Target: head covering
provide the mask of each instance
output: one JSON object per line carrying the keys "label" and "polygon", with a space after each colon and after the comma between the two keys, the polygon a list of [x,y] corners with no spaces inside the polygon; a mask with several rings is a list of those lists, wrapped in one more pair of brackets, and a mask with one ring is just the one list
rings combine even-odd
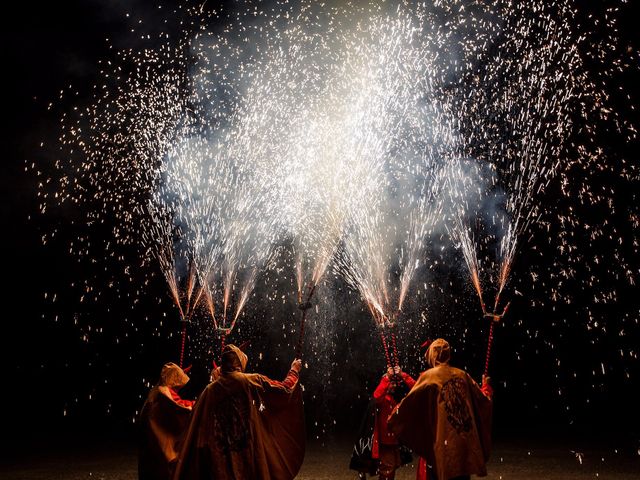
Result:
{"label": "head covering", "polygon": [[389,392],[396,402],[398,403],[409,393],[410,389],[406,384],[404,380],[398,375],[394,375],[391,380]]}
{"label": "head covering", "polygon": [[188,375],[177,365],[175,363],[169,362],[163,366],[161,371],[159,385],[162,386],[166,386],[172,388],[179,388],[185,385],[190,379]]}
{"label": "head covering", "polygon": [[249,358],[239,348],[232,344],[228,344],[223,349],[221,363],[221,370],[223,373],[227,373],[238,370],[244,372]]}
{"label": "head covering", "polygon": [[446,364],[449,362],[451,353],[449,343],[445,340],[440,338],[433,341],[430,345],[425,355],[426,361],[431,367],[435,367],[441,364]]}

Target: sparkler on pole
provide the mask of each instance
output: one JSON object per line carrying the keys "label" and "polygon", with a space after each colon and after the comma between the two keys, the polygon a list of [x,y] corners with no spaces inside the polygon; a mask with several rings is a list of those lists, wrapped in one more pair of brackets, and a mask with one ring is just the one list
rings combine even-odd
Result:
{"label": "sparkler on pole", "polygon": [[[300,245],[296,251],[296,274],[298,309],[302,311],[299,328],[299,337],[296,347],[296,358],[301,358],[303,351],[306,320],[308,312],[312,307],[312,300],[319,283],[332,260],[340,238],[344,215],[328,210],[331,213],[323,218],[323,223],[317,223],[318,217],[315,218],[316,222],[308,226],[315,228],[312,234],[308,233],[297,240],[303,243],[315,240],[314,249],[306,251],[306,256]],[[305,275],[305,265],[310,265],[310,275]],[[307,277],[309,278],[306,288],[306,293],[303,286]]]}
{"label": "sparkler on pole", "polygon": [[308,287],[308,291],[305,301],[299,303],[298,307],[301,311],[301,317],[299,331],[299,339],[296,348],[296,354],[295,358],[301,358],[303,351],[305,328],[306,318],[308,310],[312,308],[311,300],[316,289],[317,285],[315,284],[310,284]]}
{"label": "sparkler on pole", "polygon": [[[222,324],[219,324],[216,314],[216,308],[214,296],[207,281],[204,285],[204,295],[208,312],[212,323],[213,331],[218,335],[220,342],[220,356],[225,344],[226,338],[230,333],[232,329],[225,327],[224,318]],[[217,357],[214,353],[214,364]]]}
{"label": "sparkler on pole", "polygon": [[483,298],[483,293],[480,278],[480,268],[474,239],[469,229],[464,224],[460,210],[456,210],[454,217],[454,227],[450,232],[453,238],[458,241],[458,245],[462,252],[469,271],[471,282],[476,292],[479,299],[482,311],[482,317],[491,320],[488,336],[484,375],[488,375],[488,371],[494,336],[494,328],[496,324],[503,319],[511,303],[507,303],[502,313],[498,313],[500,298],[507,281],[511,263],[512,257],[503,259],[500,265],[496,294],[492,312],[487,311]]}
{"label": "sparkler on pole", "polygon": [[441,196],[445,172],[441,167],[442,157],[451,147],[453,137],[451,120],[431,95],[435,84],[440,83],[439,72],[432,64],[436,58],[419,34],[421,26],[414,24],[410,16],[399,15],[396,19],[377,18],[362,30],[371,35],[356,51],[359,57],[351,62],[359,67],[357,89],[352,94],[349,127],[354,130],[349,160],[366,172],[365,178],[353,188],[348,204],[349,214],[343,247],[338,263],[348,283],[359,291],[378,328],[388,366],[398,366],[399,359],[396,330],[415,273],[423,263],[426,243],[435,226],[441,221],[442,207]]}
{"label": "sparkler on pole", "polygon": [[488,376],[489,370],[489,364],[491,355],[494,336],[494,329],[495,325],[501,321],[507,313],[510,303],[507,303],[501,314],[493,313],[485,313],[484,318],[490,319],[490,328],[488,336],[486,356],[485,357],[485,365],[484,369],[483,376]]}
{"label": "sparkler on pole", "polygon": [[396,364],[396,360],[393,356],[389,348],[389,344],[387,336],[385,333],[387,327],[384,315],[382,311],[370,301],[364,301],[369,309],[378,330],[386,362],[387,368],[390,368]]}
{"label": "sparkler on pole", "polygon": [[192,259],[190,260],[184,287],[184,295],[181,292],[178,269],[176,264],[174,248],[179,244],[181,233],[180,229],[175,230],[172,224],[172,216],[167,205],[150,202],[149,209],[151,216],[151,220],[147,226],[148,230],[143,236],[143,240],[149,247],[153,249],[164,277],[167,283],[172,300],[179,312],[180,326],[180,344],[179,363],[182,367],[184,362],[187,334],[187,326],[204,292],[202,285],[195,294],[197,281],[196,274],[196,262]]}
{"label": "sparkler on pole", "polygon": [[[179,297],[176,297],[178,301],[177,305],[180,311],[181,333],[180,356],[179,364],[182,368],[184,364],[186,340],[187,340],[187,326],[190,322],[193,314],[202,296],[204,288],[200,287],[192,301],[193,294],[195,287],[196,277],[195,273],[196,271],[193,262],[191,262],[186,282],[185,293],[184,307],[182,307]],[[176,279],[175,287],[177,293],[177,276],[174,271],[172,278]]]}
{"label": "sparkler on pole", "polygon": [[[208,31],[203,7],[189,11],[186,31],[156,48],[123,51],[101,67],[91,103],[61,119],[63,154],[56,164],[60,178],[45,179],[40,188],[43,212],[53,203],[74,202],[89,224],[113,224],[113,237],[104,249],[113,255],[113,245],[144,245],[146,256],[157,258],[182,322],[190,317],[203,294],[212,317],[230,333],[246,305],[272,245],[278,243],[278,217],[288,217],[287,202],[310,217],[286,231],[297,240],[306,229],[310,236],[297,244],[308,264],[297,263],[298,301],[304,303],[305,268],[312,269],[312,293],[338,248],[348,283],[360,292],[377,324],[386,324],[389,312],[402,311],[416,269],[425,262],[421,250],[429,233],[430,190],[421,185],[404,196],[397,184],[429,176],[432,166],[449,163],[451,158],[472,158],[491,165],[506,197],[502,227],[493,314],[484,305],[482,275],[491,266],[478,256],[476,240],[463,223],[453,226],[484,316],[499,317],[519,240],[541,213],[557,212],[537,201],[551,181],[560,175],[563,194],[579,193],[579,203],[610,200],[610,194],[592,191],[587,176],[578,183],[572,175],[573,165],[587,172],[611,167],[600,145],[583,141],[580,131],[598,139],[599,123],[614,125],[619,133],[626,128],[609,106],[608,78],[624,68],[612,52],[618,51],[612,10],[603,23],[611,34],[601,43],[576,28],[576,12],[571,0],[472,4],[453,0],[433,9],[426,6],[335,6],[303,1],[293,12],[288,1],[260,12],[239,9],[222,29]],[[183,292],[174,257],[194,261],[201,293],[190,270]],[[574,265],[579,257],[568,235],[559,249]],[[556,219],[568,227],[579,225],[572,213]],[[92,240],[87,235],[71,250],[82,253]],[[281,183],[295,195],[277,194]],[[592,72],[590,63],[607,65]],[[59,189],[47,192],[49,180]],[[139,200],[151,198],[149,209]],[[602,225],[594,235],[606,236]],[[328,223],[316,220],[335,215]]]}

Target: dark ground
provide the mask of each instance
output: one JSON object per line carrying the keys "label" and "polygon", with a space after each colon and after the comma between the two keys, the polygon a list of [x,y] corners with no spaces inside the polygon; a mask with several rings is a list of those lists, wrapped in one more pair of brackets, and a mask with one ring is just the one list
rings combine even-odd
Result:
{"label": "dark ground", "polygon": [[[488,479],[547,479],[568,480],[592,478],[630,480],[640,478],[640,452],[617,450],[609,445],[594,445],[580,449],[581,464],[574,445],[580,445],[580,441],[559,443],[551,440],[519,441],[502,440],[496,443],[489,465]],[[0,465],[0,477],[4,480],[42,480],[46,479],[67,480],[93,479],[100,480],[132,480],[137,478],[135,446],[128,441],[116,440],[98,444],[92,441],[73,447],[66,447],[51,439],[46,447],[41,446],[34,449],[30,458],[23,454],[4,459]],[[356,474],[347,468],[351,445],[347,440],[334,440],[325,444],[313,443],[308,446],[304,464],[298,478],[307,480],[356,479]],[[399,470],[396,480],[407,480],[415,478],[415,470],[412,464]]]}

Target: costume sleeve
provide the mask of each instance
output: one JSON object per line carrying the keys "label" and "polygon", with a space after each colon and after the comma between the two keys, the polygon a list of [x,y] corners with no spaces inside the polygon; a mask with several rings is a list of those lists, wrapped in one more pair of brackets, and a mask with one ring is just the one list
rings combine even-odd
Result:
{"label": "costume sleeve", "polygon": [[277,389],[283,389],[288,392],[291,392],[298,382],[299,378],[299,374],[294,370],[289,370],[288,374],[283,381],[272,380],[266,377],[264,377],[267,382],[271,387],[275,387]]}
{"label": "costume sleeve", "polygon": [[488,384],[484,384],[480,389],[481,391],[487,398],[492,399],[493,395],[493,388]]}
{"label": "costume sleeve", "polygon": [[402,376],[403,380],[407,386],[410,390],[412,389],[416,382],[410,375],[404,372],[402,372]]}
{"label": "costume sleeve", "polygon": [[482,393],[488,400],[492,400],[493,394],[493,388],[488,384],[480,386],[471,376],[467,374],[467,377],[472,385],[473,385],[475,391],[478,392],[478,391]]}
{"label": "costume sleeve", "polygon": [[492,412],[493,407],[492,402],[492,389],[488,384],[482,388],[467,374],[470,385],[472,400],[477,426],[479,436],[485,461],[488,460],[492,447],[491,436]]}
{"label": "costume sleeve", "polygon": [[169,388],[169,391],[171,395],[173,401],[177,404],[182,407],[191,409],[194,405],[195,401],[183,399],[180,396],[173,388]]}
{"label": "costume sleeve", "polygon": [[389,388],[390,382],[388,375],[384,375],[381,380],[379,384],[375,390],[373,394],[374,399],[378,400],[384,396]]}

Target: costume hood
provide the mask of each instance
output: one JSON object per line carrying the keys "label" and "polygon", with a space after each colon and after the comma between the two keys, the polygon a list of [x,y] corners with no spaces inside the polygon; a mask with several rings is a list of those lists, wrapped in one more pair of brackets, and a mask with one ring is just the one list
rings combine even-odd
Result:
{"label": "costume hood", "polygon": [[159,386],[164,386],[172,388],[180,388],[186,384],[190,379],[188,375],[177,364],[170,362],[164,365],[161,371],[160,377]]}
{"label": "costume hood", "polygon": [[222,355],[221,364],[221,368],[222,372],[227,373],[232,371],[237,370],[238,361],[242,372],[245,372],[248,361],[247,355],[239,348],[232,344],[227,344],[224,348]]}
{"label": "costume hood", "polygon": [[429,366],[435,367],[441,364],[448,364],[451,354],[450,347],[447,341],[441,338],[440,338],[433,341],[430,345],[426,353],[425,357]]}

